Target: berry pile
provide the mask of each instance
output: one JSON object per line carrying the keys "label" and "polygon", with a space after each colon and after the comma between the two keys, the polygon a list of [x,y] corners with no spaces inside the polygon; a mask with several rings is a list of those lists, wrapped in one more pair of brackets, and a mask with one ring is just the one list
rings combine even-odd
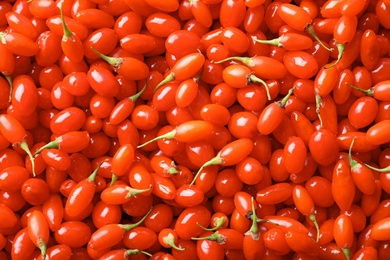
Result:
{"label": "berry pile", "polygon": [[0,260],[133,259],[176,260],[337,259],[390,259],[390,0],[64,0],[0,0]]}

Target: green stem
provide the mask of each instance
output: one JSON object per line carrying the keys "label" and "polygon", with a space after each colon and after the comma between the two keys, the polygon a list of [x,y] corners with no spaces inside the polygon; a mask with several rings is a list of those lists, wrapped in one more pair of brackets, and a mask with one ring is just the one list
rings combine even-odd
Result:
{"label": "green stem", "polygon": [[377,168],[365,163],[364,165],[368,167],[369,169],[379,172],[390,172],[390,165],[386,167],[381,169],[382,168]]}
{"label": "green stem", "polygon": [[36,176],[35,171],[35,163],[33,155],[32,155],[27,143],[24,141],[23,141],[19,144],[21,148],[21,149],[25,151],[29,157],[31,161],[32,173],[34,177]]}
{"label": "green stem", "polygon": [[314,213],[312,214],[311,215],[310,213],[309,218],[313,223],[316,229],[316,242],[318,243],[320,235],[320,228],[316,219],[316,217]]}
{"label": "green stem", "polygon": [[223,159],[221,158],[220,157],[220,153],[217,154],[217,155],[202,165],[201,167],[196,174],[189,186],[191,187],[195,182],[198,177],[205,167],[213,165],[220,165],[224,163]]}
{"label": "green stem", "polygon": [[176,167],[174,163],[173,164],[167,171],[168,174],[171,175],[175,175],[175,174],[179,173],[179,171]]}
{"label": "green stem", "polygon": [[258,240],[260,236],[259,229],[258,230],[258,225],[259,219],[256,213],[254,201],[254,199],[255,198],[251,197],[252,209],[252,213],[250,217],[252,221],[251,228],[244,234],[247,235],[251,235],[254,240]]}
{"label": "green stem", "polygon": [[60,8],[60,12],[62,24],[63,30],[64,36],[63,34],[63,39],[61,40],[66,41],[67,41],[67,40],[72,38],[73,36],[73,34],[67,26],[66,24],[64,15],[63,10],[63,4],[61,4]]}
{"label": "green stem", "polygon": [[363,167],[362,166],[362,165],[352,158],[352,150],[356,137],[354,137],[351,142],[348,153],[348,157],[351,169],[351,171],[353,171],[357,168]]}
{"label": "green stem", "polygon": [[174,73],[170,72],[172,73],[168,74],[166,78],[165,78],[155,87],[154,92],[156,92],[161,86],[174,80],[175,78],[175,77]]}
{"label": "green stem", "polygon": [[199,238],[195,237],[192,237],[191,240],[195,240],[197,241],[204,240],[215,241],[219,244],[224,244],[226,240],[226,238],[220,234],[219,235],[218,231],[217,231],[212,234],[208,236]]}
{"label": "green stem", "polygon": [[178,247],[175,243],[175,239],[173,234],[171,233],[170,232],[167,236],[163,237],[163,242],[168,245],[172,247],[174,249],[181,251],[185,250],[184,248]]}
{"label": "green stem", "polygon": [[142,94],[145,90],[147,86],[147,84],[145,83],[142,89],[137,93],[129,97],[129,100],[133,102],[135,102]]}
{"label": "green stem", "polygon": [[118,178],[118,176],[116,174],[112,173],[111,179],[110,186],[113,186],[116,181]]}
{"label": "green stem", "polygon": [[6,42],[5,38],[4,38],[7,33],[5,32],[0,32],[0,42],[4,44],[6,44]]}
{"label": "green stem", "polygon": [[149,253],[145,251],[137,249],[128,249],[125,251],[125,259],[127,259],[126,257],[129,257],[130,255],[143,254],[148,255],[146,256],[152,257],[152,254]]}
{"label": "green stem", "polygon": [[315,98],[316,102],[316,113],[319,119],[321,129],[323,126],[323,121],[320,113],[321,111],[321,107],[322,97],[320,95],[316,94]]}
{"label": "green stem", "polygon": [[263,44],[273,45],[274,46],[283,47],[283,44],[280,43],[283,37],[283,35],[282,35],[279,37],[274,39],[268,40],[260,40],[255,37],[257,36],[252,36],[252,40],[254,40],[256,42]]}
{"label": "green stem", "polygon": [[101,58],[108,63],[113,66],[115,70],[119,68],[123,62],[123,58],[110,57],[103,54],[98,51],[91,46],[89,47]]}
{"label": "green stem", "polygon": [[129,191],[127,195],[126,194],[126,198],[129,198],[138,194],[144,193],[149,191],[153,188],[152,187],[151,185],[148,189],[136,189],[129,187],[128,188]]}
{"label": "green stem", "polygon": [[233,57],[229,57],[218,61],[213,61],[214,64],[219,64],[224,62],[233,60],[242,62],[243,63],[246,65],[251,65],[252,63],[252,59],[248,57],[232,56]]}
{"label": "green stem", "polygon": [[38,238],[38,248],[40,249],[42,257],[42,260],[45,260],[46,259],[47,247],[46,243],[42,238]]}
{"label": "green stem", "polygon": [[173,130],[164,134],[160,136],[158,136],[142,144],[137,146],[137,148],[141,148],[149,144],[162,139],[168,139],[170,140],[174,139],[176,132],[176,131],[174,128]]}
{"label": "green stem", "polygon": [[347,260],[350,260],[350,249],[349,248],[346,248],[342,249],[343,252],[346,257]]}
{"label": "green stem", "polygon": [[226,217],[220,217],[222,218],[218,218],[214,219],[214,221],[215,227],[211,228],[206,228],[202,226],[202,225],[197,222],[196,224],[203,229],[207,231],[215,231],[222,227],[223,227],[227,220]]}
{"label": "green stem", "polygon": [[153,207],[151,207],[149,211],[137,222],[132,224],[117,224],[122,228],[126,231],[126,232],[140,225],[147,217],[150,213],[152,211]]}
{"label": "green stem", "polygon": [[281,108],[285,107],[286,104],[288,100],[293,93],[295,89],[295,85],[294,87],[290,88],[288,92],[285,97],[281,100],[277,102],[280,108],[281,106]]}
{"label": "green stem", "polygon": [[334,50],[331,48],[329,48],[326,46],[324,44],[318,37],[315,32],[314,28],[315,27],[311,24],[306,27],[306,31],[317,41],[318,41],[319,44],[328,51],[332,52]]}
{"label": "green stem", "polygon": [[59,148],[59,144],[61,136],[56,139],[48,143],[37,150],[34,154],[34,156],[39,154],[40,153],[45,149],[53,149],[51,148],[57,149]]}
{"label": "green stem", "polygon": [[101,162],[91,174],[89,177],[88,175],[87,182],[95,182],[96,177],[99,170],[103,162]]}
{"label": "green stem", "polygon": [[336,44],[338,51],[338,56],[336,61],[331,64],[327,66],[324,67],[327,69],[328,69],[338,64],[342,58],[342,57],[344,53],[345,48],[345,44],[336,43]]}
{"label": "green stem", "polygon": [[262,84],[265,88],[268,100],[272,100],[269,88],[266,82],[259,78],[253,74],[250,74],[248,78],[248,80],[250,83],[257,82]]}
{"label": "green stem", "polygon": [[366,90],[358,88],[358,87],[351,85],[353,84],[347,83],[346,84],[353,89],[363,93],[369,96],[373,96],[374,94],[374,89],[372,88]]}

